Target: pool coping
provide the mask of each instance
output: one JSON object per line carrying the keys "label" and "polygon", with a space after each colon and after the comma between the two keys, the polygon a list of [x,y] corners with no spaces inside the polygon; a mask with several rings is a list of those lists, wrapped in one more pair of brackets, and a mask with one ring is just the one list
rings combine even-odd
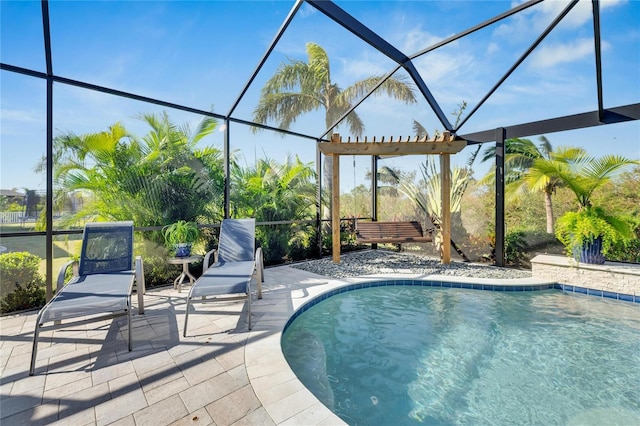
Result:
{"label": "pool coping", "polygon": [[[445,276],[441,275],[433,275],[428,277],[417,279],[398,278],[384,279],[379,278],[348,284],[328,291],[309,301],[296,310],[287,322],[283,331],[301,314],[318,303],[335,295],[359,289],[387,286],[412,286],[446,288],[456,288],[486,291],[511,292],[527,292],[551,290],[555,289],[568,293],[580,294],[640,304],[640,295],[632,295],[571,285],[531,278],[509,279],[489,279]],[[487,282],[477,282],[482,280]]]}

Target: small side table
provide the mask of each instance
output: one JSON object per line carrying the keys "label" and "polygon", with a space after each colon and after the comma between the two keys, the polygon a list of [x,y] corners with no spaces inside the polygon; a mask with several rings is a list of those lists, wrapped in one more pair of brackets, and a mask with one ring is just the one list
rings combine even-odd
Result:
{"label": "small side table", "polygon": [[192,286],[196,279],[189,271],[188,264],[196,262],[204,258],[200,255],[192,255],[187,257],[176,257],[168,258],[167,261],[169,264],[182,265],[183,267],[181,274],[174,280],[174,289],[178,288],[178,292],[181,292],[182,284],[187,277],[191,286]]}

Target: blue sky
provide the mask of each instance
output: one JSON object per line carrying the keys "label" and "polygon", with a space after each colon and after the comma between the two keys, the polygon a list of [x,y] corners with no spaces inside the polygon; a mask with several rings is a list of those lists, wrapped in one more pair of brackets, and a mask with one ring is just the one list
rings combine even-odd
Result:
{"label": "blue sky", "polygon": [[[54,74],[226,115],[292,7],[293,1],[50,1],[50,9]],[[590,14],[591,1],[582,1],[460,130],[464,133],[597,109],[593,52],[593,27]],[[548,0],[524,12],[415,60],[416,66],[444,111],[448,115],[466,100],[469,112],[567,3]],[[499,1],[335,1],[340,6],[408,55],[514,7],[517,3]],[[250,119],[259,98],[260,88],[284,60],[305,58],[305,42],[319,43],[329,54],[333,82],[344,88],[369,75],[388,73],[395,64],[309,6],[304,4],[234,113],[237,118]],[[3,71],[0,75],[1,188],[44,189],[44,177],[32,171],[45,149],[45,82]],[[605,108],[640,102],[640,0],[601,1],[604,100]],[[54,86],[54,134],[98,132],[119,120],[140,137],[147,131],[136,115],[161,112],[163,108],[58,84]],[[45,70],[39,1],[1,1],[1,62],[41,71]],[[357,110],[366,125],[366,136],[407,136],[412,134],[412,121],[417,120],[432,132],[443,128],[423,100],[408,106],[382,96],[366,100]],[[640,122],[545,135],[555,145],[581,145],[594,155],[616,153],[640,159]],[[253,134],[244,126],[231,125],[232,148],[241,150],[246,164],[265,156],[282,161],[287,154],[298,154],[305,161],[314,161],[316,151],[311,141],[264,132]],[[355,181],[351,157],[342,161],[342,192],[361,182],[371,160],[360,156],[357,160]],[[316,136],[325,132],[322,112],[307,114],[295,122],[291,129]],[[384,163],[407,171],[416,170],[422,157],[388,159]],[[198,117],[183,112],[167,110],[176,123],[195,123]],[[222,133],[218,132],[203,143],[222,146]],[[455,158],[454,162],[465,163],[470,147]],[[488,166],[479,164],[476,173],[482,175]],[[347,128],[338,128],[339,133],[348,136]]]}

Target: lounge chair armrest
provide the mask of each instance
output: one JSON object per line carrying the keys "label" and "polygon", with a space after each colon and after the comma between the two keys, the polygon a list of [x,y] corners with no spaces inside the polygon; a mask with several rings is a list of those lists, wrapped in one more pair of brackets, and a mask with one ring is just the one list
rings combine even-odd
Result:
{"label": "lounge chair armrest", "polygon": [[213,262],[217,262],[217,260],[218,254],[217,249],[212,249],[206,253],[203,262],[203,274],[205,273],[210,266],[212,262],[211,261],[211,257],[213,254]]}
{"label": "lounge chair armrest", "polygon": [[139,315],[144,314],[144,297],[143,297],[146,292],[146,287],[144,273],[143,260],[141,256],[136,256],[135,261],[135,273],[136,291],[138,299],[138,311]]}
{"label": "lounge chair armrest", "polygon": [[258,298],[262,300],[262,284],[264,281],[264,267],[263,252],[261,246],[256,249],[255,257],[257,277],[257,282]]}
{"label": "lounge chair armrest", "polygon": [[73,266],[73,277],[78,276],[79,271],[78,268],[78,260],[71,260],[62,265],[59,271],[57,281],[56,288],[56,292],[63,287],[65,283],[65,278],[67,271],[69,267]]}

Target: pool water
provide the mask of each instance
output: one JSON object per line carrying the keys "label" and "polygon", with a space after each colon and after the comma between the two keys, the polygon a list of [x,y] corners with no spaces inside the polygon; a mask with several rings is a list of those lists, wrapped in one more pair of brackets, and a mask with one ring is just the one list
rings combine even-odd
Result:
{"label": "pool water", "polygon": [[513,293],[398,285],[360,289],[335,295],[314,305],[291,322],[283,334],[282,346],[285,357],[298,377],[315,396],[346,422],[353,425],[614,425],[640,424],[640,307],[636,304],[585,296],[569,295],[556,290]]}

